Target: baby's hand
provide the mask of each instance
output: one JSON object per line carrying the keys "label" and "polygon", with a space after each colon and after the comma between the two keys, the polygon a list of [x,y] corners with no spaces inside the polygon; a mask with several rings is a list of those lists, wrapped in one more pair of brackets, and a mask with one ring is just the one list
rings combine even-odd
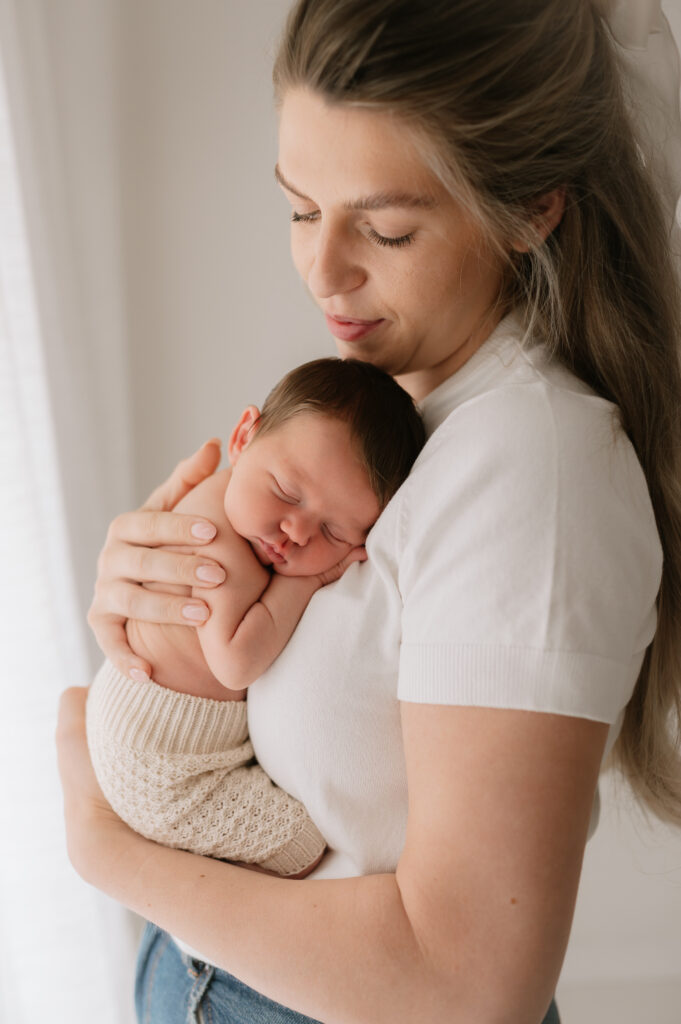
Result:
{"label": "baby's hand", "polygon": [[356,562],[364,562],[367,558],[366,548],[362,545],[353,548],[345,557],[334,566],[317,576],[323,586],[336,581],[341,577],[349,566]]}

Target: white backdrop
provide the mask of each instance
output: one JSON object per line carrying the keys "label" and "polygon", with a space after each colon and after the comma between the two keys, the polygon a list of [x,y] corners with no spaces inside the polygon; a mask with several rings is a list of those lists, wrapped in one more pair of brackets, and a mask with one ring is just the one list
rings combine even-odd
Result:
{"label": "white backdrop", "polygon": [[[56,83],[55,97],[71,205],[66,213],[79,257],[91,356],[99,367],[96,400],[108,409],[108,435],[94,439],[96,459],[105,460],[111,481],[120,481],[120,495],[110,485],[88,527],[102,537],[107,516],[144,496],[181,456],[215,433],[224,438],[242,405],[261,400],[271,384],[293,364],[334,350],[324,328],[298,281],[288,256],[288,210],[272,178],[276,146],[270,82],[271,51],[289,0],[258,0],[253,5],[217,0],[97,0],[31,0],[50,26],[49,42]],[[679,1024],[681,1003],[681,836],[637,820],[623,802],[621,811],[607,786],[601,828],[588,847],[576,919],[559,994],[564,1024]],[[106,392],[106,362],[120,359],[130,387],[127,393]],[[93,543],[79,566],[79,592],[84,603],[94,572]],[[668,0],[664,6],[681,39],[680,0]],[[122,470],[129,453],[133,469],[132,495]],[[114,338],[118,330],[128,338],[121,354]]]}
{"label": "white backdrop", "polygon": [[[114,10],[97,9],[95,23],[81,4],[75,32],[69,32],[69,53],[59,43],[69,23],[50,24],[54,6],[5,0],[0,3],[0,481],[0,563],[4,569],[0,599],[0,635],[3,714],[0,718],[0,818],[4,825],[0,847],[0,1020],[10,1024],[67,1023],[131,1024],[133,1014],[130,978],[134,961],[133,916],[80,881],[67,861],[54,739],[58,695],[69,683],[85,682],[92,676],[83,611],[92,588],[92,569],[105,521],[120,503],[132,501],[128,431],[118,430],[117,417],[128,393],[120,264],[117,118],[114,113]],[[82,79],[86,79],[90,108],[73,109],[72,98],[79,102]]]}

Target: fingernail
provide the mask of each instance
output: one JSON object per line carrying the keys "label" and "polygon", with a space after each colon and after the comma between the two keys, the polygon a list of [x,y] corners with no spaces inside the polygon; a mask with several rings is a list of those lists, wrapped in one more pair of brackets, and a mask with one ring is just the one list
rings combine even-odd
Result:
{"label": "fingernail", "polygon": [[208,609],[204,606],[190,604],[183,606],[182,613],[185,618],[194,621],[203,621],[207,619],[209,615]]}
{"label": "fingernail", "polygon": [[131,668],[128,673],[130,678],[134,681],[141,683],[148,682],[149,678],[148,674],[141,669],[137,668]]}
{"label": "fingernail", "polygon": [[199,539],[205,539],[209,540],[213,538],[217,532],[215,526],[209,523],[203,522],[198,522],[192,525],[191,531],[193,536]]}
{"label": "fingernail", "polygon": [[198,567],[196,571],[197,578],[203,581],[213,583],[222,583],[225,578],[225,572],[220,566],[207,564]]}

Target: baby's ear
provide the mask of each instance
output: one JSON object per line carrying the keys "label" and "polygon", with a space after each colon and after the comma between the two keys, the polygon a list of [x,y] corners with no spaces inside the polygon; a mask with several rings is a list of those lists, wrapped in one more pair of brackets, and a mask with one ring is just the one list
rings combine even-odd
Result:
{"label": "baby's ear", "polygon": [[260,412],[257,407],[251,405],[246,408],[242,414],[229,439],[228,446],[228,456],[231,465],[234,465],[245,448],[254,435],[257,428],[257,423],[260,417]]}

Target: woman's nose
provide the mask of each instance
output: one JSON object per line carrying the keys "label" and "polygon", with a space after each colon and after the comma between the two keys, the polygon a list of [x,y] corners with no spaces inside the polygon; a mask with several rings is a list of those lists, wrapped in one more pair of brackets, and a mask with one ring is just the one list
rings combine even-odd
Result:
{"label": "woman's nose", "polygon": [[357,260],[353,251],[352,242],[342,228],[329,229],[322,226],[315,239],[307,277],[307,285],[315,298],[324,299],[351,291],[363,284],[366,279],[366,272]]}
{"label": "woman's nose", "polygon": [[281,521],[280,528],[290,541],[301,547],[307,544],[312,534],[312,523],[302,514],[287,517]]}

